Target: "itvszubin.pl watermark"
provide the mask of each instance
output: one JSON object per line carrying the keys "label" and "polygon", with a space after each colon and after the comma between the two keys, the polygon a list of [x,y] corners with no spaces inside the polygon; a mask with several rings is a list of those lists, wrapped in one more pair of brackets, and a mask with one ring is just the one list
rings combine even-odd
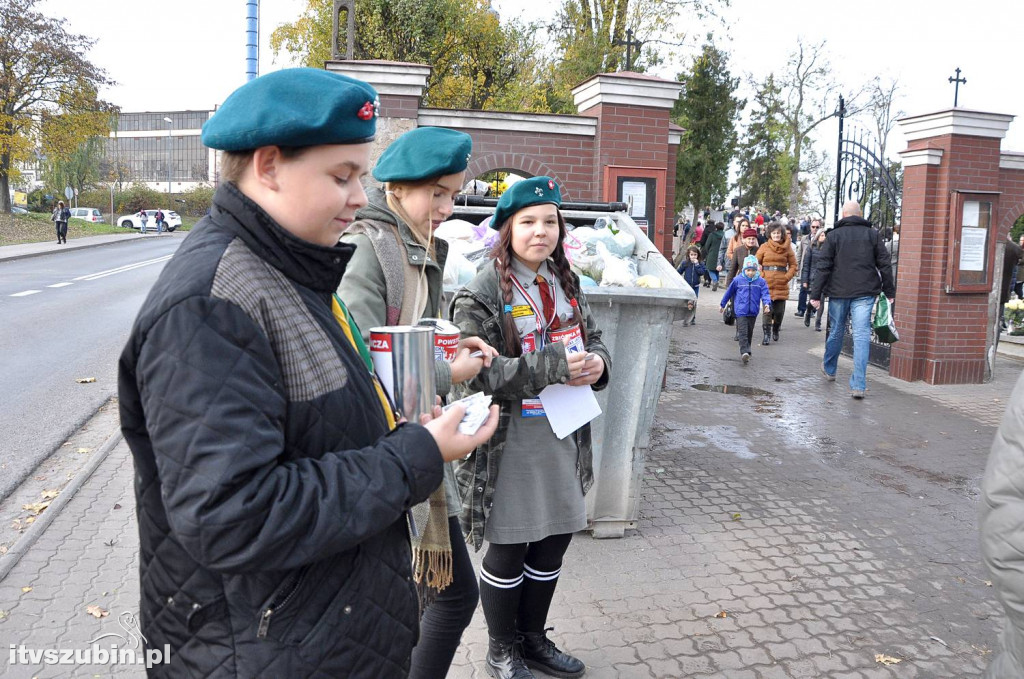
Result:
{"label": "itvszubin.pl watermark", "polygon": [[106,647],[94,644],[87,648],[51,648],[43,649],[11,644],[9,648],[9,665],[144,665],[147,669],[169,662],[170,656],[170,646],[165,644],[163,648],[149,648],[143,649],[119,648],[116,643]]}
{"label": "itvszubin.pl watermark", "polygon": [[[103,634],[87,642],[87,648],[31,648],[21,644],[9,644],[9,665],[143,665],[148,669],[170,662],[170,646],[166,644],[161,648],[142,648],[142,641],[148,642],[139,627],[137,619],[133,613],[126,611],[117,617],[118,623],[126,634],[110,633]],[[111,637],[128,647],[120,647],[118,643],[110,643],[104,647],[96,642]]]}

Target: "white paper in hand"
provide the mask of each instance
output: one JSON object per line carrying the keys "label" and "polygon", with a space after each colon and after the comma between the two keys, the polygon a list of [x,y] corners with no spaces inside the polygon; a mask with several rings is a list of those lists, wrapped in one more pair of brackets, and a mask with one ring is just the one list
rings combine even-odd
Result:
{"label": "white paper in hand", "polygon": [[602,412],[590,386],[571,386],[563,384],[552,384],[545,388],[539,395],[549,423],[557,438],[563,439],[597,417]]}
{"label": "white paper in hand", "polygon": [[447,410],[457,403],[462,405],[465,409],[465,414],[458,427],[460,433],[471,437],[487,420],[489,416],[489,410],[492,400],[490,395],[479,392],[444,406],[443,410]]}

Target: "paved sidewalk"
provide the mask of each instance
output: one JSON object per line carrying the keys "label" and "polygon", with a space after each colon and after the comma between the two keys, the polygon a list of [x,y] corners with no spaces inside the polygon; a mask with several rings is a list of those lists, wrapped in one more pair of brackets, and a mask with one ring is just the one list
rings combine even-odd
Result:
{"label": "paved sidewalk", "polygon": [[[899,383],[871,369],[867,399],[853,402],[845,385],[851,362],[842,359],[836,383],[825,382],[817,372],[824,335],[804,328],[789,310],[779,345],[755,346],[750,366],[741,365],[731,329],[720,322],[716,307],[721,294],[702,289],[696,327],[675,327],[667,386],[660,401],[644,474],[639,529],[618,540],[595,540],[583,533],[571,545],[549,619],[559,645],[586,660],[589,678],[714,677],[725,679],[979,677],[995,645],[1002,614],[978,557],[976,529],[978,485],[999,416],[1023,363],[1000,359],[995,382],[964,388]],[[122,442],[0,586],[0,641],[40,648],[82,648],[100,633],[121,632],[115,616],[137,610],[137,540],[130,455]],[[458,679],[486,677],[479,665],[487,647],[483,617],[479,609],[449,676]],[[107,676],[110,667],[3,667],[3,677]],[[98,620],[85,611],[95,603],[111,614]],[[143,676],[132,667],[118,674]]]}
{"label": "paved sidewalk", "polygon": [[[13,260],[43,255],[58,252],[82,249],[117,243],[162,237],[172,237],[176,234],[165,232],[159,235],[154,232],[145,234],[126,232],[122,234],[112,234],[72,238],[65,244],[58,244],[55,240],[51,241],[0,246],[0,261]],[[177,237],[182,237],[188,232],[180,232]]]}

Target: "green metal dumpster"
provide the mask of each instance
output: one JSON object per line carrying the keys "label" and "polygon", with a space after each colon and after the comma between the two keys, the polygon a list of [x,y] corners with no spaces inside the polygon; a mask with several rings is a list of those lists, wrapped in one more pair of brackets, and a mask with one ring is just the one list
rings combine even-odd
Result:
{"label": "green metal dumpster", "polygon": [[[637,527],[643,473],[654,415],[663,383],[673,322],[690,320],[695,309],[696,297],[692,289],[626,213],[562,210],[566,221],[577,226],[593,224],[598,217],[606,217],[635,237],[637,244],[633,254],[637,262],[639,275],[655,275],[662,281],[663,288],[586,287],[584,291],[603,333],[603,339],[613,359],[611,378],[608,388],[596,394],[603,414],[592,423],[594,476],[594,485],[587,497],[589,527],[594,538],[623,537],[625,529]],[[492,207],[460,207],[454,217],[478,223],[484,216],[494,213]],[[449,300],[455,290],[448,289]]]}

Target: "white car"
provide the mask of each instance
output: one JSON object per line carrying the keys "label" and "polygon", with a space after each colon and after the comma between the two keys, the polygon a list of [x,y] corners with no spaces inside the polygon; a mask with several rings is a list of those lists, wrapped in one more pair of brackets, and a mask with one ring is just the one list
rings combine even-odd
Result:
{"label": "white car", "polygon": [[104,219],[100,210],[93,208],[77,207],[79,208],[70,208],[70,217],[74,219],[81,219],[88,222],[95,223],[103,223]]}
{"label": "white car", "polygon": [[[181,218],[177,213],[171,210],[160,209],[164,214],[165,228],[168,232],[172,232],[181,225]],[[142,226],[142,222],[138,213],[131,215],[127,215],[118,219],[117,224],[119,227],[136,229],[141,230]],[[155,232],[157,227],[155,217],[157,210],[144,210],[145,214],[148,215],[147,228],[147,232],[151,230]]]}

